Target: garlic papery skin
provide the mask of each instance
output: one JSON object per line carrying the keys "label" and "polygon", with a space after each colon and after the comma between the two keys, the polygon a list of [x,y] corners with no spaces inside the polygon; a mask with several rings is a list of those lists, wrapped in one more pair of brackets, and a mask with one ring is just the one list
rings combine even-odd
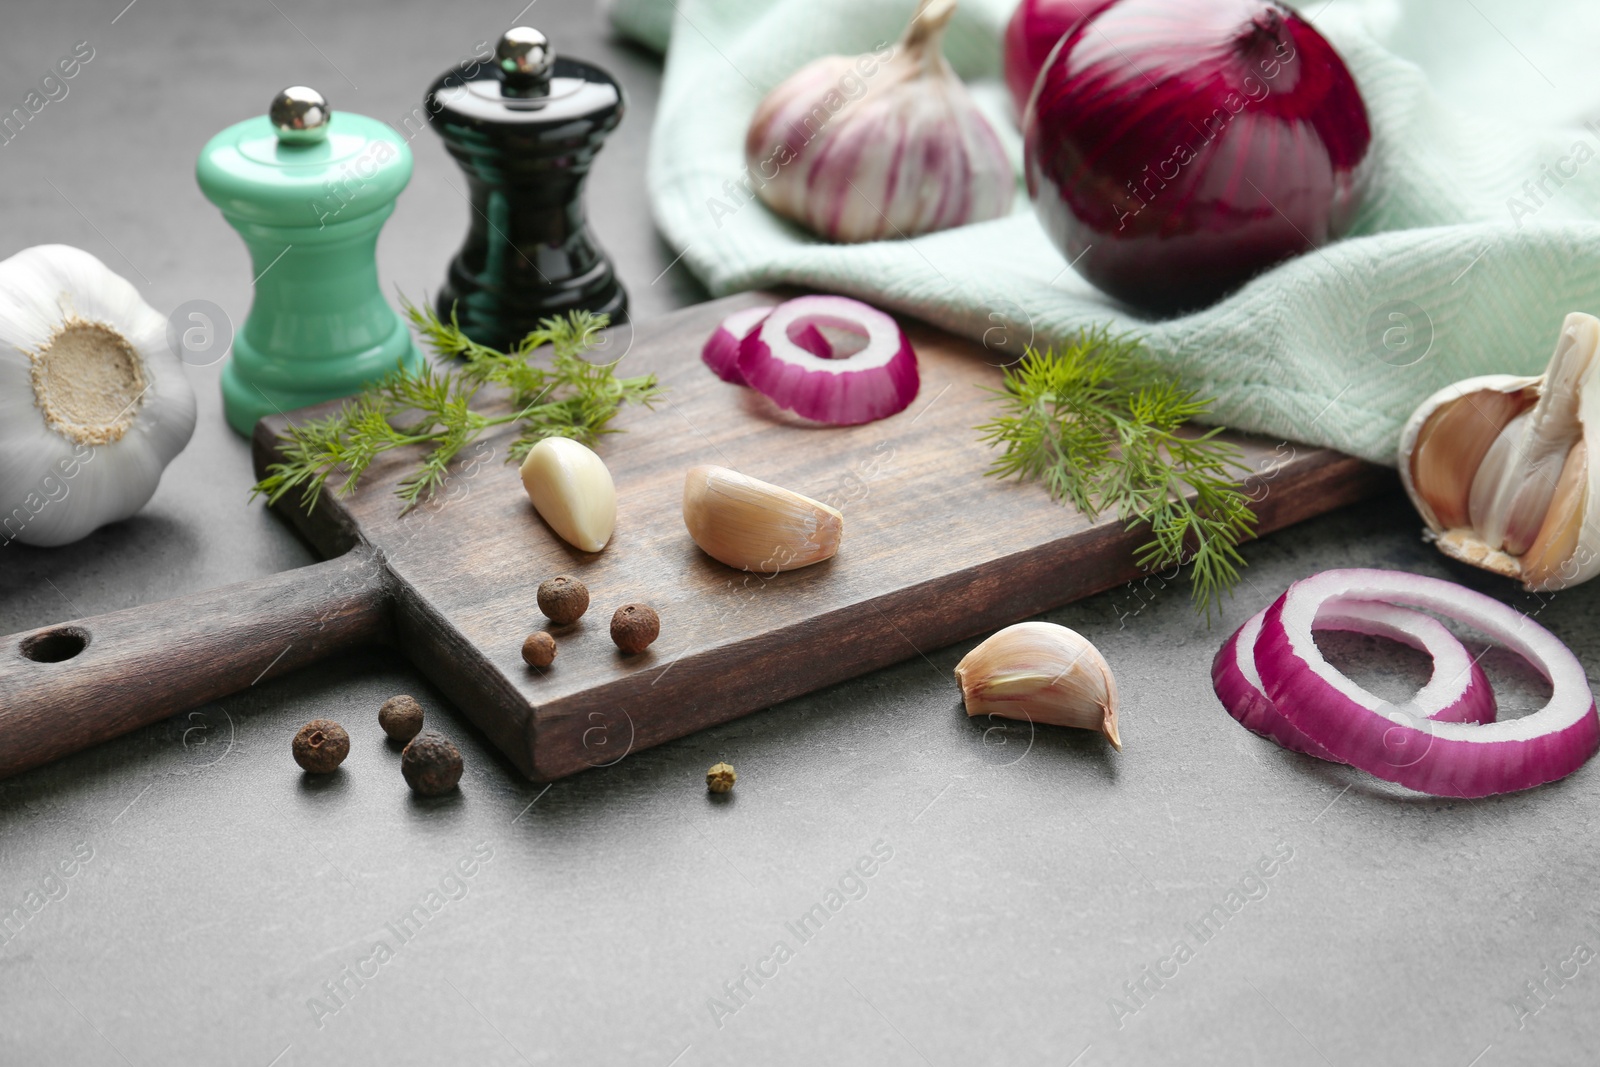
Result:
{"label": "garlic papery skin", "polygon": [[843,515],[836,509],[805,496],[717,465],[693,467],[686,476],[683,500],[683,520],[692,538],[709,556],[733,568],[771,575],[808,566],[831,558],[838,552],[843,530]]}
{"label": "garlic papery skin", "polygon": [[131,517],[150,500],[166,466],[188,444],[196,422],[196,399],[179,360],[167,345],[167,320],[145,302],[133,285],[88,253],[65,245],[42,245],[23,250],[0,263],[0,546],[14,540],[37,546],[60,546],[80,539],[103,525]]}
{"label": "garlic papery skin", "polygon": [[923,0],[899,44],[857,57],[829,56],[810,63],[770,92],[758,107],[746,134],[746,161],[758,195],[773,211],[834,242],[858,242],[907,237],[1001,217],[1010,211],[1017,181],[998,136],[941,53],[942,35],[955,9],[955,0]]}
{"label": "garlic papery skin", "polygon": [[1546,374],[1535,378],[1497,375],[1469,379],[1441,390],[1419,407],[1402,432],[1398,461],[1402,482],[1440,550],[1451,557],[1522,582],[1529,591],[1554,591],[1581,583],[1600,573],[1600,465],[1595,450],[1600,447],[1600,319],[1579,312],[1567,317]]}
{"label": "garlic papery skin", "polygon": [[567,438],[554,437],[541,440],[529,451],[520,469],[525,490],[535,509],[556,534],[569,544],[585,552],[598,552],[606,547],[614,533],[617,509],[616,493],[612,476],[601,458],[583,444]]}
{"label": "garlic papery skin", "polygon": [[1117,722],[1118,700],[1116,681],[1108,663],[1093,644],[1070,628],[1043,622],[1024,622],[1000,630],[968,653],[955,668],[968,717],[991,716],[1098,731],[1120,752],[1121,748]]}

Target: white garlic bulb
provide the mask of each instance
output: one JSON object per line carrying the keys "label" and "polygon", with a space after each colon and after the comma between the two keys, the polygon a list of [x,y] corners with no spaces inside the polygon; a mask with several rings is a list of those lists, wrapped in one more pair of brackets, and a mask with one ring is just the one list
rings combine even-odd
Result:
{"label": "white garlic bulb", "polygon": [[813,61],[774,89],[759,105],[746,134],[746,159],[759,197],[776,212],[835,242],[858,242],[910,236],[1001,217],[1010,212],[1016,178],[999,139],[941,53],[942,34],[956,7],[955,0],[922,0],[901,42],[857,57],[829,56]]}
{"label": "white garlic bulb", "polygon": [[1553,591],[1583,582],[1600,572],[1600,400],[1600,319],[1579,312],[1566,317],[1557,347],[1544,376],[1491,375],[1465,380],[1438,392],[1418,407],[1402,433],[1398,462],[1402,482],[1442,552],[1459,560],[1523,582],[1530,591]]}
{"label": "white garlic bulb", "polygon": [[1066,626],[1040,622],[1024,622],[1000,630],[967,654],[955,668],[968,717],[991,716],[1098,731],[1120,752],[1121,745],[1117,722],[1118,697],[1115,679],[1105,659],[1091,642]]}
{"label": "white garlic bulb", "polygon": [[166,339],[166,319],[144,302],[133,285],[86,252],[64,245],[42,245],[23,250],[0,263],[0,545],[13,540],[40,546],[57,546],[80,539],[102,525],[132,516],[151,498],[164,468],[190,440],[196,420],[196,397]]}

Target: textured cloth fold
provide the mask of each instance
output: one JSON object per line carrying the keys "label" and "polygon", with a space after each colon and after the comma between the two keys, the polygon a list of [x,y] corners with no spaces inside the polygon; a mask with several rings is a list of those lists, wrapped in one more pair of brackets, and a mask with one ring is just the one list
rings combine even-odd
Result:
{"label": "textured cloth fold", "polygon": [[[1600,310],[1600,88],[1585,50],[1600,34],[1600,6],[1572,0],[1333,0],[1304,10],[1346,59],[1366,99],[1374,131],[1368,194],[1348,237],[1272,269],[1208,310],[1174,319],[1144,322],[1076,276],[1045,236],[1020,188],[1014,215],[913,240],[846,246],[825,244],[773,215],[749,194],[742,148],[746,125],[762,95],[803,64],[827,53],[855,54],[900,36],[916,0],[612,0],[610,16],[621,31],[667,54],[649,167],[649,188],[658,225],[689,266],[715,294],[786,283],[853,295],[999,347],[1044,346],[1099,324],[1142,335],[1156,363],[1215,399],[1214,419],[1240,429],[1339,449],[1390,464],[1401,425],[1429,393],[1460,378],[1489,372],[1538,373],[1550,355],[1565,313]],[[946,55],[978,97],[1019,165],[1020,139],[999,81],[999,41],[1012,0],[964,0],[946,38]]]}

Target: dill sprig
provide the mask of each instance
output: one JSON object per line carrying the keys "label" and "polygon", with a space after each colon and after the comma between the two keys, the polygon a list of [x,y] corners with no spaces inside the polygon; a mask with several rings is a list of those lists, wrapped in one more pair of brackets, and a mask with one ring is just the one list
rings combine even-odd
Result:
{"label": "dill sprig", "polygon": [[979,427],[985,441],[1005,449],[987,472],[995,477],[1042,481],[1054,499],[1066,501],[1092,519],[1109,509],[1130,529],[1147,526],[1153,539],[1136,550],[1135,563],[1147,572],[1192,563],[1194,603],[1209,619],[1212,607],[1237,583],[1244,562],[1236,547],[1253,533],[1256,517],[1233,469],[1243,459],[1238,447],[1219,439],[1220,427],[1197,435],[1178,433],[1180,427],[1207,412],[1210,402],[1149,370],[1140,358],[1141,342],[1100,329],[1084,334],[1059,352],[1029,348],[1020,362],[1006,371],[1003,387],[994,391],[1003,413]]}
{"label": "dill sprig", "polygon": [[[599,344],[598,334],[610,323],[607,315],[575,310],[564,317],[545,319],[512,350],[505,353],[474,342],[461,331],[454,312],[447,324],[430,309],[420,309],[402,297],[403,308],[418,334],[436,354],[453,361],[444,367],[427,364],[416,370],[398,369],[348,402],[334,415],[285,428],[279,436],[284,461],[273,464],[251,493],[273,503],[298,488],[302,505],[311,510],[335,474],[344,477],[336,492],[347,496],[379,454],[414,445],[430,445],[417,468],[396,487],[405,513],[444,487],[452,461],[483,432],[508,423],[520,424],[520,433],[511,446],[507,462],[520,462],[537,442],[551,436],[566,436],[590,445],[612,430],[610,423],[623,404],[650,404],[661,395],[654,375],[617,378],[613,365],[593,363],[583,356]],[[509,394],[512,411],[488,416],[471,407],[484,386],[497,386]],[[534,356],[549,347],[549,361],[535,362]]]}

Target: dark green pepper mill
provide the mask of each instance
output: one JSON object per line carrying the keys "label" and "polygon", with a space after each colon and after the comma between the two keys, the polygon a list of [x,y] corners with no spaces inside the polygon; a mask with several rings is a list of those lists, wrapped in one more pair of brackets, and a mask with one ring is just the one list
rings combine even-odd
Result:
{"label": "dark green pepper mill", "polygon": [[436,308],[447,322],[453,308],[464,331],[478,343],[501,349],[513,347],[543,319],[577,309],[607,313],[614,324],[626,319],[628,298],[609,261],[590,234],[583,202],[583,185],[596,153],[623,116],[625,103],[620,85],[602,69],[581,61],[555,57],[543,33],[520,26],[507,32],[497,45],[495,61],[468,74],[459,68],[442,75],[429,89],[423,101],[450,153],[466,173],[472,211],[466,242],[451,262]]}

